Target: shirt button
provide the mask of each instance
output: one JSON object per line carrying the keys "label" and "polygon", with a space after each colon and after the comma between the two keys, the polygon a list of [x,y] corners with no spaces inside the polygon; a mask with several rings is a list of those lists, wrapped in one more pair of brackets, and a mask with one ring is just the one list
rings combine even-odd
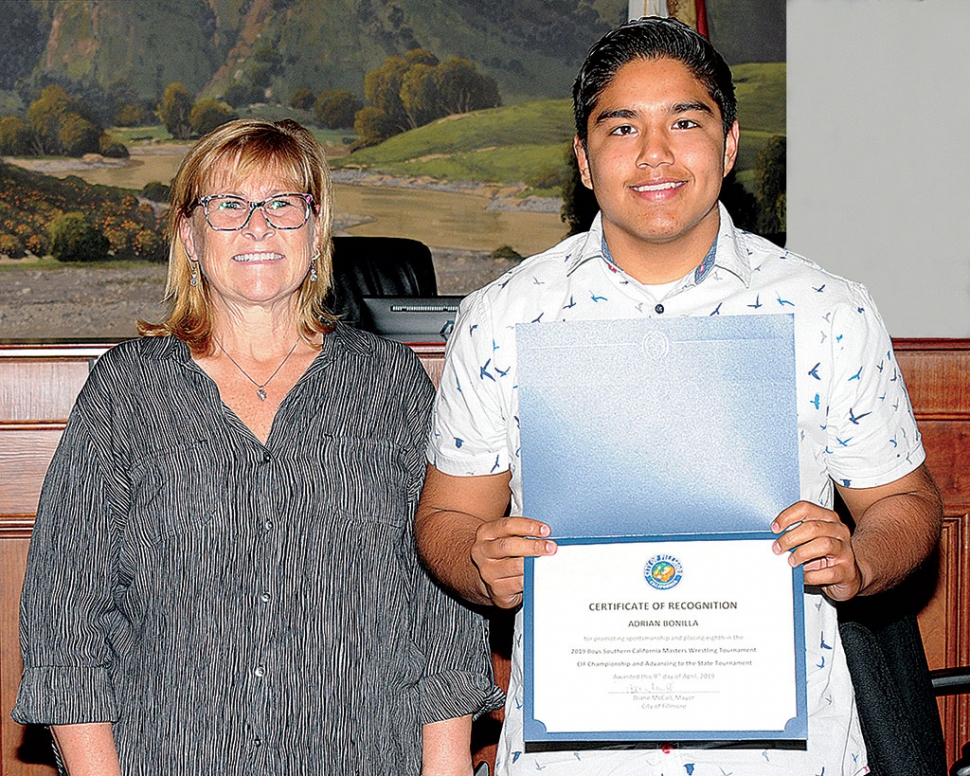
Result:
{"label": "shirt button", "polygon": [[271,600],[271,596],[269,592],[265,590],[260,596],[260,600],[265,603],[269,602]]}
{"label": "shirt button", "polygon": [[261,746],[262,742],[260,738],[255,738],[253,741],[253,745],[257,748]]}
{"label": "shirt button", "polygon": [[272,459],[271,453],[267,450],[266,449],[263,453],[262,460],[263,463],[269,463]]}
{"label": "shirt button", "polygon": [[263,523],[263,527],[267,532],[271,530],[274,526],[274,524],[272,520],[267,520]]}
{"label": "shirt button", "polygon": [[656,313],[659,314],[663,314],[665,309],[663,305],[663,304],[658,303],[654,308]]}
{"label": "shirt button", "polygon": [[265,676],[266,670],[263,665],[259,665],[254,669],[254,673],[256,677],[261,678]]}

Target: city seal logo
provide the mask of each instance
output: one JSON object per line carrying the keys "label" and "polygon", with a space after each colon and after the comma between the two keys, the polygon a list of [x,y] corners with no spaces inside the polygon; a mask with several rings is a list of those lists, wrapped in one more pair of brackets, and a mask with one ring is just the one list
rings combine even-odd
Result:
{"label": "city seal logo", "polygon": [[681,562],[674,556],[667,554],[660,554],[648,559],[644,569],[644,577],[648,584],[657,590],[667,590],[673,588],[681,581],[683,570]]}

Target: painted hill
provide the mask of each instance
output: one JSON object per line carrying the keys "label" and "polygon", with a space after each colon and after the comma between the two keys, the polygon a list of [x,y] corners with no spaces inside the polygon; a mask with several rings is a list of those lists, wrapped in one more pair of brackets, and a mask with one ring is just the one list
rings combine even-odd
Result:
{"label": "painted hill", "polygon": [[[454,54],[465,57],[498,81],[505,105],[537,98],[566,97],[577,67],[591,42],[624,19],[628,0],[310,0],[30,0],[4,3],[5,22],[0,28],[0,90],[13,90],[18,84],[63,78],[97,84],[103,89],[130,88],[143,99],[156,100],[168,82],[181,81],[194,93],[220,97],[232,83],[252,83],[268,101],[286,101],[295,89],[305,87],[315,92],[339,87],[361,94],[364,74],[389,56],[422,46],[443,59]],[[713,38],[731,62],[781,61],[784,57],[784,0],[708,0]]]}
{"label": "painted hill", "polygon": [[[521,181],[534,182],[546,180],[552,188],[558,185],[554,176],[566,174],[566,158],[574,132],[571,99],[537,101],[450,117],[393,137],[377,146],[360,150],[334,161],[335,168],[353,168],[402,176],[428,176],[436,179],[476,181],[513,185]],[[777,63],[739,65],[734,68],[742,132],[740,154],[737,167],[740,178],[751,185],[749,172],[755,167],[758,153],[771,137],[786,134],[784,99],[786,65]]]}

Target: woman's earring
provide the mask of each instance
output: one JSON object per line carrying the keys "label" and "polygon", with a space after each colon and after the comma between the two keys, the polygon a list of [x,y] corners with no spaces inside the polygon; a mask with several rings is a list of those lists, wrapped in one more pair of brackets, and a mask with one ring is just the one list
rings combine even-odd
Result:
{"label": "woman's earring", "polygon": [[199,282],[198,272],[197,269],[198,264],[195,260],[191,260],[191,270],[190,285],[193,287],[197,287]]}
{"label": "woman's earring", "polygon": [[309,279],[311,283],[317,282],[318,278],[316,267],[316,260],[320,255],[318,250],[311,258],[309,275]]}

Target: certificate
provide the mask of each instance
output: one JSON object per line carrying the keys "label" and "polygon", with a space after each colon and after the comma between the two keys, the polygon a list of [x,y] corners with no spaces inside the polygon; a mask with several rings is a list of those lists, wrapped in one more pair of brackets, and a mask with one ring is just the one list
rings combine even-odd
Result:
{"label": "certificate", "polygon": [[807,738],[802,572],[771,551],[771,520],[800,498],[793,317],[788,314],[519,324],[516,331],[523,514],[548,523],[561,549],[555,557],[526,559],[524,658],[525,741],[736,741],[803,740]]}
{"label": "certificate", "polygon": [[525,663],[524,733],[527,742],[581,741],[764,740],[804,740],[807,735],[801,569],[793,569],[770,549],[774,536],[735,535],[714,540],[561,540],[557,555],[527,560],[524,639]]}

